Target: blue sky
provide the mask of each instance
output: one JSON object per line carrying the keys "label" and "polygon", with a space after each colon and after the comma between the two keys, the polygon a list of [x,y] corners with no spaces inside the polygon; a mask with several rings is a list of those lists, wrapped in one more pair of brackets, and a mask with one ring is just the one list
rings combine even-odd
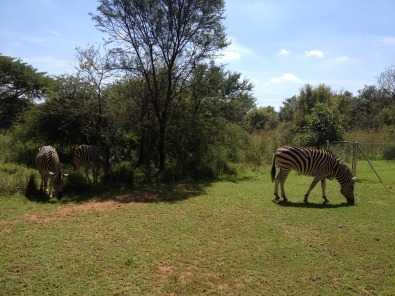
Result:
{"label": "blue sky", "polygon": [[[258,105],[271,105],[278,108],[284,99],[293,95],[306,83],[317,84],[326,83],[336,90],[349,90],[355,93],[365,85],[376,83],[377,75],[388,67],[395,64],[395,1],[391,0],[330,1],[316,0],[227,0],[226,5],[226,17],[225,24],[228,37],[233,43],[225,50],[220,62],[226,64],[227,69],[240,72],[255,85],[254,92]],[[74,68],[76,47],[84,47],[89,44],[100,43],[105,36],[96,29],[88,13],[94,12],[98,3],[94,0],[0,0],[0,53],[21,58],[40,70],[52,74],[71,73]]]}

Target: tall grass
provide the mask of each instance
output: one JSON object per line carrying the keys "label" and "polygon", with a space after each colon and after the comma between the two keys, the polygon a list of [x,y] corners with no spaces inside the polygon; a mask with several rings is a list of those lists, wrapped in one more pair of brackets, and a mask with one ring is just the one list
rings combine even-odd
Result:
{"label": "tall grass", "polygon": [[30,177],[32,175],[39,176],[36,170],[31,169],[24,166],[12,163],[2,163],[0,166],[0,195],[11,195],[17,193],[24,193]]}

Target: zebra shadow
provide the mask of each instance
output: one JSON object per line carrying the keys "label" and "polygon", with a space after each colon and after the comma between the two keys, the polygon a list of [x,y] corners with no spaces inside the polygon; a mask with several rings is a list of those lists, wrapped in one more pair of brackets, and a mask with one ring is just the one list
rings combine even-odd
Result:
{"label": "zebra shadow", "polygon": [[350,207],[354,206],[345,202],[343,203],[337,204],[325,203],[327,204],[321,203],[306,203],[302,201],[301,202],[285,201],[279,201],[272,200],[272,202],[280,206],[285,207],[304,208],[323,209],[330,209],[346,207]]}

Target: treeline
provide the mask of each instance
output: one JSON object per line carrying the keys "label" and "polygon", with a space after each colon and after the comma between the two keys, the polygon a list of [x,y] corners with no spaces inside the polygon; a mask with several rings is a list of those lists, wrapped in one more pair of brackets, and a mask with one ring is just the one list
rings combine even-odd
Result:
{"label": "treeline", "polygon": [[306,85],[300,90],[299,94],[285,100],[278,113],[271,107],[260,107],[250,111],[247,116],[249,131],[270,131],[279,127],[283,133],[284,141],[302,145],[322,146],[327,140],[331,141],[342,140],[346,132],[354,130],[373,130],[386,129],[390,132],[395,128],[395,92],[393,88],[383,82],[392,79],[395,83],[395,68],[391,68],[381,74],[378,85],[366,86],[355,96],[349,91],[336,92],[324,84],[314,87],[310,85]]}
{"label": "treeline", "polygon": [[[177,179],[187,177],[215,177],[223,173],[232,173],[236,163],[260,164],[265,160],[270,160],[272,150],[278,145],[287,144],[319,146],[325,145],[326,141],[342,140],[350,130],[386,130],[390,137],[394,135],[395,119],[395,92],[380,81],[392,74],[391,69],[381,74],[378,86],[365,86],[355,97],[349,91],[335,92],[325,85],[303,87],[298,94],[286,100],[278,112],[272,107],[257,107],[252,93],[253,85],[246,80],[241,79],[240,73],[227,72],[223,67],[212,62],[197,65],[188,82],[184,87],[169,119],[166,142],[166,165],[163,178]],[[32,165],[38,146],[46,144],[56,145],[65,162],[69,161],[72,146],[83,143],[94,144],[105,148],[108,160],[129,170],[139,169],[148,177],[155,175],[159,170],[158,142],[159,128],[154,108],[147,99],[146,85],[143,79],[125,77],[99,85],[93,77],[90,67],[98,68],[95,63],[88,66],[87,59],[100,58],[100,52],[93,48],[79,51],[80,70],[74,75],[49,77],[17,59],[0,55],[0,70],[2,74],[1,111],[0,124],[2,128],[2,161],[14,161]]]}
{"label": "treeline", "polygon": [[107,162],[112,164],[115,179],[128,179],[128,175],[141,174],[148,180],[157,176],[164,180],[175,180],[183,178],[214,178],[224,173],[235,173],[238,163],[258,165],[271,158],[271,153],[276,146],[286,144],[321,146],[327,141],[342,140],[348,131],[357,130],[385,129],[390,137],[394,137],[395,115],[395,69],[391,68],[380,75],[377,86],[366,86],[355,95],[347,91],[336,92],[324,85],[303,87],[298,94],[286,100],[278,112],[271,107],[258,107],[252,92],[254,86],[239,73],[231,72],[214,62],[219,51],[227,45],[223,25],[224,1],[190,1],[181,2],[137,1],[99,1],[98,13],[93,18],[98,28],[107,34],[109,47],[94,46],[77,50],[78,69],[75,74],[50,77],[18,59],[0,55],[0,160],[32,165],[38,147],[45,144],[56,145],[63,162],[69,163],[73,145],[90,144],[100,146]]}

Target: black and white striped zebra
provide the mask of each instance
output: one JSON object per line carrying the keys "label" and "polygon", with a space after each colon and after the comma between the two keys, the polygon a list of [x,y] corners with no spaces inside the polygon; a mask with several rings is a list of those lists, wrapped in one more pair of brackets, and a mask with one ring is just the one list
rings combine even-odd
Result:
{"label": "black and white striped zebra", "polygon": [[354,204],[354,185],[356,178],[352,176],[351,170],[332,153],[328,151],[312,148],[304,148],[284,146],[277,149],[273,157],[271,173],[272,181],[275,181],[275,191],[274,189],[275,200],[279,200],[278,189],[279,184],[281,188],[281,196],[284,201],[287,201],[284,189],[284,184],[290,170],[294,170],[303,175],[313,176],[314,179],[304,197],[304,202],[307,203],[309,195],[312,190],[319,181],[321,182],[322,192],[322,197],[325,203],[329,202],[325,194],[326,180],[335,178],[339,183],[341,187],[341,192],[349,204]]}
{"label": "black and white striped zebra", "polygon": [[94,145],[88,145],[85,144],[74,147],[73,152],[73,165],[75,170],[81,169],[79,168],[84,166],[87,179],[89,180],[89,171],[92,171],[93,178],[93,182],[97,184],[99,171],[102,166],[103,168],[103,161],[100,149]]}
{"label": "black and white striped zebra", "polygon": [[[54,192],[56,197],[60,198],[62,194],[63,188],[63,178],[66,174],[62,174],[62,167],[59,158],[58,154],[55,148],[51,146],[42,146],[39,151],[36,157],[36,165],[39,172],[41,176],[41,180],[40,189],[43,192],[47,192],[51,198]],[[49,182],[49,187],[47,186]]]}

